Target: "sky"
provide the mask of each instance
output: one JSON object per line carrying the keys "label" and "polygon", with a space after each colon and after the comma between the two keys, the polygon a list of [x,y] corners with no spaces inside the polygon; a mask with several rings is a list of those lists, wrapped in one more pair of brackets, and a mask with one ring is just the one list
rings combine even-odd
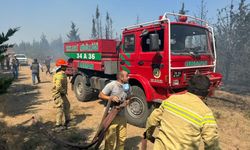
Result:
{"label": "sky", "polygon": [[[190,16],[198,13],[201,0],[0,0],[1,11],[0,16],[0,32],[6,33],[9,28],[21,27],[19,31],[8,41],[17,44],[22,41],[31,42],[34,40],[39,40],[42,34],[44,33],[49,41],[56,39],[60,36],[66,41],[66,36],[70,30],[71,22],[73,21],[79,29],[80,39],[84,40],[90,37],[92,25],[92,16],[95,15],[95,11],[98,4],[103,20],[103,25],[106,13],[108,11],[113,21],[113,26],[116,33],[120,34],[123,27],[135,24],[137,16],[139,16],[139,22],[141,23],[158,19],[159,16],[164,14],[164,12],[178,12],[183,1],[185,4],[185,9],[190,11],[188,13]],[[215,22],[216,18],[217,10],[229,5],[232,0],[206,0],[209,21]],[[237,4],[239,0],[232,1]],[[250,0],[247,1],[249,4]]]}

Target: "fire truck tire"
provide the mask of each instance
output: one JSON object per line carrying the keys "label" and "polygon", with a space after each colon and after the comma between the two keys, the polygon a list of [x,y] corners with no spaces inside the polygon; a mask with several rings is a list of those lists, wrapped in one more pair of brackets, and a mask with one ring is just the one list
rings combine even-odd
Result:
{"label": "fire truck tire", "polygon": [[86,77],[81,75],[78,75],[75,80],[74,83],[74,91],[75,95],[79,101],[87,101],[92,99],[93,95],[93,90],[89,87],[86,85]]}
{"label": "fire truck tire", "polygon": [[151,112],[151,108],[150,108],[148,103],[146,101],[146,97],[144,91],[140,87],[136,86],[131,86],[133,95],[130,101],[130,103],[125,109],[125,116],[128,122],[129,123],[136,126],[141,127],[145,127],[146,121],[148,117]]}

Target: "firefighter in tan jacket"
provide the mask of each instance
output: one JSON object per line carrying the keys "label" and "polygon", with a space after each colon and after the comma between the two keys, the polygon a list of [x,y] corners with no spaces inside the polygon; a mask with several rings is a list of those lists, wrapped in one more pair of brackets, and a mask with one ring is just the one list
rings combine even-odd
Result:
{"label": "firefighter in tan jacket", "polygon": [[56,72],[54,76],[53,75],[53,80],[52,97],[54,101],[55,107],[57,111],[56,114],[56,129],[59,130],[66,129],[68,122],[69,124],[70,116],[69,112],[70,110],[70,104],[67,98],[67,77],[65,73],[67,63],[66,61],[62,59],[58,59],[56,62]]}
{"label": "firefighter in tan jacket", "polygon": [[152,135],[154,131],[155,127],[159,127],[159,132],[155,139],[154,144],[154,150],[198,150],[202,138],[206,149],[217,150],[221,148],[219,146],[217,125],[214,117],[212,112],[206,105],[202,100],[208,95],[209,91],[208,91],[210,84],[208,77],[201,75],[194,75],[190,80],[188,84],[188,89],[186,93],[177,95],[173,95],[163,102],[159,108],[154,110],[150,116],[147,121],[146,127],[146,131],[144,134],[145,138],[150,139],[154,139]]}

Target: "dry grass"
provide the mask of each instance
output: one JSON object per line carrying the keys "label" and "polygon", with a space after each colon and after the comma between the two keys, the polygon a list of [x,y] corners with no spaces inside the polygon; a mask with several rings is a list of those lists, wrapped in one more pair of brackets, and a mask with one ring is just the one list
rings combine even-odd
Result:
{"label": "dry grass", "polygon": [[221,117],[221,112],[217,111],[214,112],[214,116],[216,119],[220,119]]}
{"label": "dry grass", "polygon": [[245,112],[245,114],[246,118],[250,119],[250,110],[249,110]]}

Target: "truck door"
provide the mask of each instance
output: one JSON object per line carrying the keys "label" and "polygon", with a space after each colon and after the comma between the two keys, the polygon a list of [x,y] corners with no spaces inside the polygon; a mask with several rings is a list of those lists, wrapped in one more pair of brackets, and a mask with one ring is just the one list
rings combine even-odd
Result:
{"label": "truck door", "polygon": [[[139,65],[138,69],[138,73],[147,78],[153,86],[156,85],[163,84],[164,82],[164,77],[166,72],[167,66],[164,65],[166,60],[164,52],[164,29],[155,29],[153,30],[148,32],[146,35],[142,36],[141,37],[140,49],[139,54],[139,58],[137,61],[138,65]],[[150,47],[150,43],[152,42],[152,39],[150,39],[151,34],[157,34],[159,39],[158,38],[159,44],[159,49],[154,49],[153,51]]]}
{"label": "truck door", "polygon": [[136,61],[138,58],[138,53],[136,51],[138,50],[134,47],[136,47],[136,37],[134,33],[129,33],[131,34],[126,34],[124,35],[120,53],[119,52],[120,70],[124,70],[128,72],[129,73],[137,73],[136,66],[137,68],[135,60]]}

